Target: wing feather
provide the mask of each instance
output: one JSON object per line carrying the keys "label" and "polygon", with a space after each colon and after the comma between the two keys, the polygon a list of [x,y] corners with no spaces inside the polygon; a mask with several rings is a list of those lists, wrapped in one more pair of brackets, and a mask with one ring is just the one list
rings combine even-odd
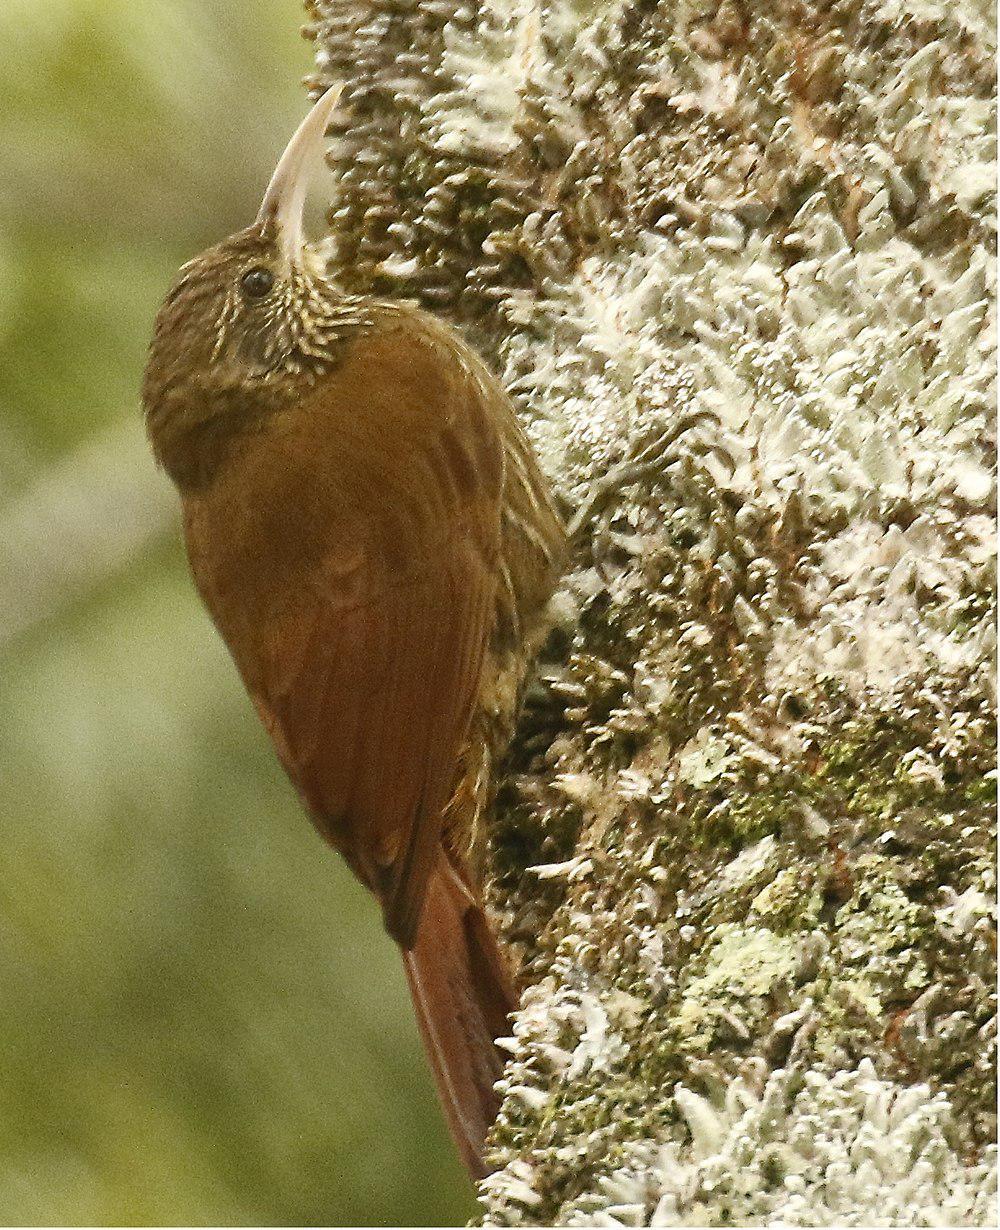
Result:
{"label": "wing feather", "polygon": [[[408,355],[391,354],[405,369],[388,373],[408,389],[402,458],[398,425],[391,455],[383,441],[371,440],[368,465],[330,516],[329,537],[307,584],[273,622],[269,636],[269,661],[255,673],[254,701],[316,823],[381,900],[388,930],[404,947],[412,944],[427,882],[438,855],[442,813],[454,788],[458,761],[478,693],[485,650],[494,616],[502,486],[501,442],[491,431],[478,385],[470,379],[422,378],[420,366],[443,359],[426,343]],[[383,371],[386,356],[366,355],[368,370]],[[380,393],[370,380],[364,392],[369,405]]]}

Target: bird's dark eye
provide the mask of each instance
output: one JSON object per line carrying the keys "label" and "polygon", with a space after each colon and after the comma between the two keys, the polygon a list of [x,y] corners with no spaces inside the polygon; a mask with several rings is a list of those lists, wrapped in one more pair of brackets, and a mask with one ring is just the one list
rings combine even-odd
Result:
{"label": "bird's dark eye", "polygon": [[258,266],[250,269],[240,277],[240,284],[244,293],[251,298],[260,298],[268,294],[274,285],[274,275],[267,267]]}

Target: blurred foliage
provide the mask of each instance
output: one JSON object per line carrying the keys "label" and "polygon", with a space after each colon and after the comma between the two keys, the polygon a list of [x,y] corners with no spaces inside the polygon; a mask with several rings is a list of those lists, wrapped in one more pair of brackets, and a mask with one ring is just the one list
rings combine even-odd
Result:
{"label": "blurred foliage", "polygon": [[[122,568],[106,551],[90,576],[0,645],[0,802],[4,834],[0,905],[0,1055],[0,1217],[4,1224],[455,1224],[471,1214],[471,1197],[443,1127],[418,1041],[399,961],[364,893],[310,829],[260,730],[223,648],[195,599],[173,520]],[[0,513],[33,494],[43,512],[84,451],[138,431],[137,392],[152,315],[176,267],[197,250],[250,221],[273,162],[306,105],[299,78],[310,68],[297,0],[160,0],[3,0],[0,28]],[[47,542],[58,577],[61,545]],[[71,506],[87,528],[87,501]]]}

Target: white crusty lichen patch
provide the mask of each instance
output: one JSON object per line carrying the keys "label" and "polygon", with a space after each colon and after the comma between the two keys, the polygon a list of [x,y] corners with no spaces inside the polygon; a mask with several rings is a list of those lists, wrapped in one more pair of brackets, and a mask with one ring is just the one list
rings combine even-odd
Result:
{"label": "white crusty lichen patch", "polygon": [[[854,1070],[829,1076],[781,1068],[767,1073],[758,1063],[730,1082],[721,1106],[679,1085],[674,1092],[674,1111],[687,1128],[690,1143],[636,1142],[622,1148],[618,1164],[591,1188],[585,1187],[560,1223],[572,1226],[672,1226],[727,1225],[882,1226],[991,1225],[996,1182],[992,1148],[976,1165],[968,1166],[948,1143],[951,1112],[946,1099],[922,1084],[902,1088],[879,1078],[867,1058]],[[532,1166],[527,1162],[510,1166],[484,1184],[507,1224],[534,1224]]]}
{"label": "white crusty lichen patch", "polygon": [[416,298],[468,330],[515,397],[574,528],[575,554],[497,804],[492,898],[528,988],[512,1033],[491,1177],[482,1187],[484,1224],[989,1224],[995,1215],[995,570],[994,566],[995,28],[987,0],[613,1],[313,0],[319,82],[346,81],[341,131],[331,157],[340,184],[330,214],[336,273],[347,289]]}

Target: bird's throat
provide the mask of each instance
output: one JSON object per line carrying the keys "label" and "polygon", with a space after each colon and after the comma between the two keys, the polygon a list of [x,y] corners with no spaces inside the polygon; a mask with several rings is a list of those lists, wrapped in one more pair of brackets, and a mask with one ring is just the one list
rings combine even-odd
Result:
{"label": "bird's throat", "polygon": [[240,385],[222,385],[209,389],[186,385],[172,390],[157,401],[147,416],[147,428],[156,458],[182,492],[201,490],[210,484],[223,466],[233,460],[249,437],[258,433],[264,422],[278,407],[281,399],[271,396],[265,397]]}

